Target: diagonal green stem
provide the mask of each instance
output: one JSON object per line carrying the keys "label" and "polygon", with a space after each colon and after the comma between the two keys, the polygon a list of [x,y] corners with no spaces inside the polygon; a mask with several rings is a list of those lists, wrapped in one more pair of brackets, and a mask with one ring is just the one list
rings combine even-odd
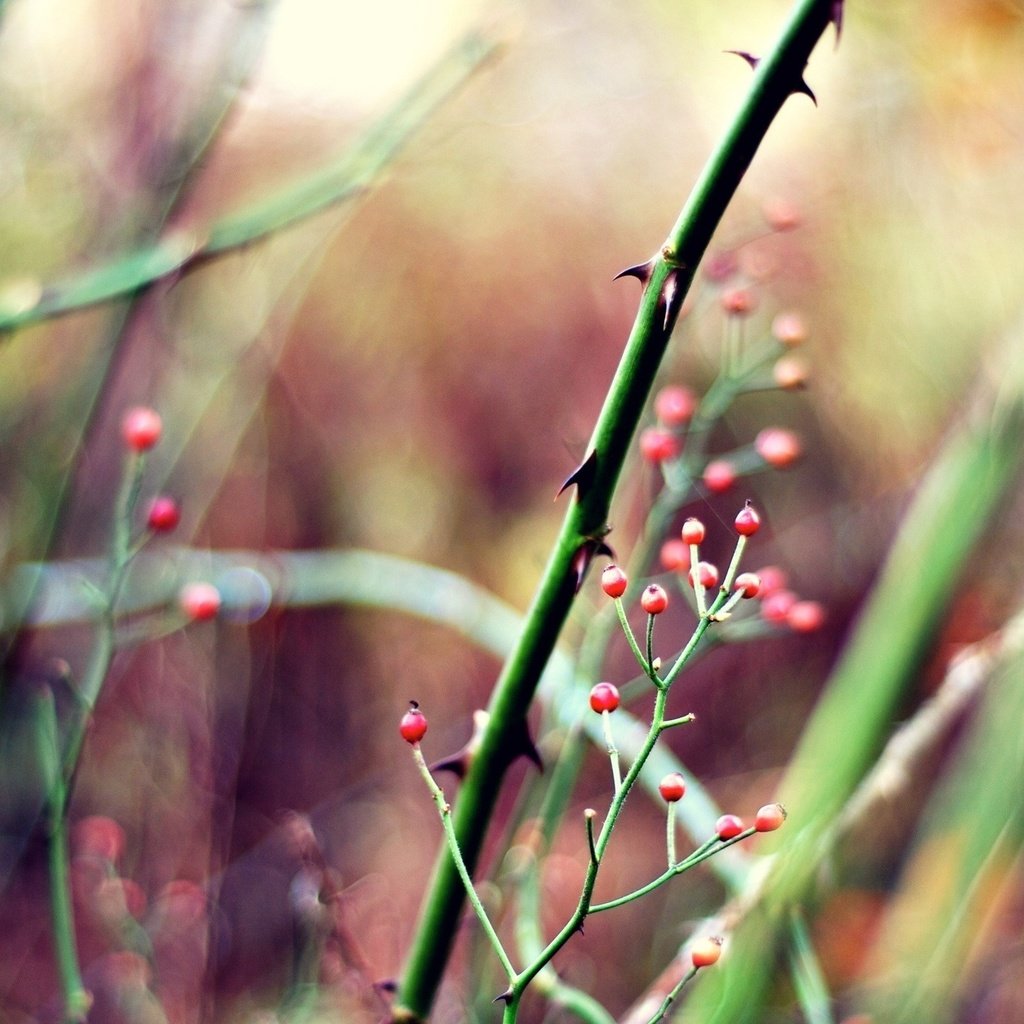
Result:
{"label": "diagonal green stem", "polygon": [[[592,473],[567,512],[515,649],[506,662],[491,697],[489,723],[454,810],[454,828],[468,871],[475,868],[504,773],[521,749],[527,711],[576,593],[574,564],[581,551],[605,533],[611,501],[631,442],[669,340],[681,303],[716,227],[778,111],[798,85],[813,48],[831,21],[833,0],[799,0],[774,49],[759,63],[746,99],[707,164],[659,254],[653,258],[638,314],[591,439]],[[459,874],[446,847],[436,862],[393,1012],[395,1021],[423,1020],[427,1016],[451,952],[465,896]],[[675,288],[671,301],[665,301],[665,289]]]}

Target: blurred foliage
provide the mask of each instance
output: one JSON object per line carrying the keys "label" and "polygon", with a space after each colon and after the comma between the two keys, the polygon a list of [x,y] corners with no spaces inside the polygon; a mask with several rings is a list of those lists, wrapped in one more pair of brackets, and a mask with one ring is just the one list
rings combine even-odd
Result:
{"label": "blurred foliage", "polygon": [[[7,632],[2,760],[4,900],[0,901],[0,1017],[17,1023],[57,1018],[33,752],[23,739],[42,682],[66,703],[58,661],[81,673],[92,631],[74,615],[12,631],[27,596],[24,564],[101,555],[122,460],[117,425],[125,407],[144,401],[163,412],[167,438],[150,460],[148,483],[180,498],[189,573],[214,573],[220,549],[252,551],[277,566],[275,553],[361,547],[445,567],[520,610],[528,602],[562,513],[550,498],[582,453],[635,308],[635,287],[610,278],[657,246],[750,77],[726,49],[762,50],[772,39],[787,3],[579,5],[530,0],[501,13],[502,54],[439,108],[366,195],[118,301],[9,332],[0,344],[0,526]],[[695,669],[684,699],[700,720],[671,745],[721,806],[751,808],[773,795],[928,467],[962,422],[995,432],[1020,366],[1019,224],[1024,220],[1024,7],[1015,0],[867,0],[849,5],[836,59],[813,59],[807,73],[819,107],[798,96],[782,112],[715,244],[759,297],[744,331],[762,334],[777,311],[798,310],[810,325],[807,392],[744,397],[710,442],[714,452],[746,443],[768,422],[800,429],[806,454],[797,468],[744,481],[767,519],[753,558],[786,566],[797,589],[828,604],[823,631],[717,649]],[[460,747],[498,669],[497,648],[457,640],[446,625],[326,596],[289,606],[278,576],[258,563],[278,589],[268,613],[170,633],[119,654],[89,732],[71,814],[80,953],[97,1021],[154,1018],[153,993],[171,1022],[249,1019],[259,1010],[376,1021],[383,1005],[368,982],[397,975],[441,829],[393,728],[410,696],[431,710],[430,752]],[[428,15],[408,2],[211,6],[187,0],[20,2],[5,5],[0,43],[0,308],[29,308],[51,287],[168,240],[202,242],[223,217],[246,212],[328,167],[467,29],[494,11],[450,0]],[[914,811],[867,834],[805,911],[810,945],[836,1001],[830,1013],[977,1023],[1020,1016],[1019,663],[1007,662],[974,720],[942,739],[926,775],[895,783]],[[899,592],[872,642],[879,662],[912,643],[869,753],[938,686],[953,652],[998,630],[1022,590],[1021,494],[1005,489],[930,616],[901,639]],[[619,1017],[670,962],[697,919],[717,911],[725,890],[711,873],[666,890],[663,900],[596,917],[557,965]],[[717,282],[702,276],[664,375],[703,390],[717,371],[725,333]],[[303,987],[295,888],[313,866],[335,891],[319,987]],[[612,852],[605,882],[620,892],[661,868],[663,821],[640,801],[628,813],[629,847]],[[542,874],[546,928],[575,900],[585,848],[567,827]],[[657,481],[639,462],[614,511],[613,545],[627,553]],[[783,957],[770,961],[764,1021],[803,1019]],[[435,1014],[441,1023],[467,1018],[466,942]],[[568,816],[606,799],[607,765],[592,751]],[[840,719],[806,771],[824,785],[852,730]],[[125,831],[109,871],[81,823],[110,819]],[[374,591],[364,566],[312,562],[299,576],[313,591],[324,565]],[[514,772],[498,812],[513,841],[524,769]],[[738,496],[726,494],[686,511],[730,522]],[[413,604],[441,603],[435,588],[390,566],[385,581],[422,588]],[[771,231],[764,216],[784,202],[799,212],[796,230]],[[146,931],[148,952],[123,935],[125,905]],[[593,579],[581,594],[581,619],[599,603]],[[920,553],[903,570],[915,580],[930,568]],[[605,673],[625,672],[624,652],[614,648]]]}

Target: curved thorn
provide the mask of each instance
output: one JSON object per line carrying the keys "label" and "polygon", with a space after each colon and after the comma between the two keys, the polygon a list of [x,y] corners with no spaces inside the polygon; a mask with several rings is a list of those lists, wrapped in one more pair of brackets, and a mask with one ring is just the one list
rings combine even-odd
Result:
{"label": "curved thorn", "polygon": [[627,268],[616,274],[613,280],[617,280],[624,277],[633,277],[638,279],[645,287],[651,276],[652,272],[653,260],[649,260]]}
{"label": "curved thorn", "polygon": [[736,50],[725,50],[724,52],[738,56],[745,60],[752,69],[756,69],[760,62],[760,58],[746,51]]}
{"label": "curved thorn", "polygon": [[593,480],[597,467],[597,452],[595,448],[563,482],[555,496],[556,500],[562,493],[572,485],[576,485],[578,489],[578,496],[581,501]]}
{"label": "curved thorn", "polygon": [[798,85],[793,90],[793,94],[803,94],[809,97],[816,107],[817,105],[817,101],[814,93],[803,78],[801,78]]}
{"label": "curved thorn", "polygon": [[838,47],[842,30],[845,0],[833,0],[831,10],[830,21],[835,25],[835,46]]}

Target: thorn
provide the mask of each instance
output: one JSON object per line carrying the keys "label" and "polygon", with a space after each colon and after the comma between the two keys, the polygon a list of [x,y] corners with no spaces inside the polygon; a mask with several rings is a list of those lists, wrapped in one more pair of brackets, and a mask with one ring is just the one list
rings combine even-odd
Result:
{"label": "thorn", "polygon": [[682,295],[679,285],[679,278],[682,267],[673,267],[669,272],[662,289],[660,300],[664,305],[663,329],[667,334],[672,323],[682,307]]}
{"label": "thorn", "polygon": [[595,448],[564,481],[555,496],[555,501],[567,489],[573,485],[577,485],[577,497],[582,501],[596,473],[598,456]]}
{"label": "thorn", "polygon": [[645,287],[651,276],[653,264],[653,258],[647,261],[627,268],[619,272],[612,280],[617,280],[624,277],[633,277],[638,279]]}
{"label": "thorn", "polygon": [[842,29],[844,10],[844,4],[845,0],[833,0],[831,8],[830,20],[835,26],[836,33],[835,46],[838,47]]}
{"label": "thorn", "polygon": [[485,710],[479,709],[473,712],[473,730],[470,738],[462,748],[451,755],[441,758],[428,766],[432,773],[440,771],[451,771],[459,780],[463,780],[482,741],[483,732],[489,720],[489,715]]}
{"label": "thorn", "polygon": [[503,1001],[508,1005],[511,1003],[514,995],[511,988],[509,988],[495,997],[492,1001],[492,1003],[497,1003]]}
{"label": "thorn", "polygon": [[738,56],[745,60],[752,69],[756,69],[760,62],[760,58],[748,52],[739,50],[726,50],[725,53],[733,54]]}
{"label": "thorn", "polygon": [[609,545],[599,538],[587,538],[577,549],[573,557],[572,568],[575,579],[575,593],[579,593],[583,583],[590,564],[594,557],[599,554],[607,556],[614,559],[614,552]]}
{"label": "thorn", "polygon": [[803,78],[801,78],[798,85],[793,90],[793,94],[803,94],[807,96],[811,99],[815,106],[817,106],[816,96]]}
{"label": "thorn", "polygon": [[522,727],[513,738],[512,751],[512,759],[522,756],[526,757],[537,769],[541,773],[545,772],[542,759],[529,731],[529,726],[525,719],[522,719]]}

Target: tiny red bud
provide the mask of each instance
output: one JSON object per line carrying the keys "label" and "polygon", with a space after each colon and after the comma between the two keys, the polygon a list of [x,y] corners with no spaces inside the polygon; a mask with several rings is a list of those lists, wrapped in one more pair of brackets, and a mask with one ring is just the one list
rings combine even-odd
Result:
{"label": "tiny red bud", "polygon": [[723,292],[721,298],[722,307],[726,313],[735,316],[745,316],[750,314],[756,306],[756,297],[750,289],[738,287]]}
{"label": "tiny red bud", "polygon": [[760,594],[762,598],[785,588],[788,583],[788,575],[782,568],[774,565],[769,565],[758,570],[757,574],[761,579]]}
{"label": "tiny red bud", "polygon": [[687,545],[681,539],[673,538],[666,541],[660,549],[660,563],[666,571],[675,571],[683,568],[689,564],[689,553]]}
{"label": "tiny red bud", "polygon": [[691,517],[684,522],[681,533],[683,542],[688,545],[698,545],[703,542],[706,533],[704,524],[698,519]]}
{"label": "tiny red bud", "polygon": [[[702,561],[697,563],[697,569],[700,581],[705,590],[712,589],[718,585],[719,579],[718,569],[713,564]],[[691,587],[695,589],[694,576],[694,572],[692,567],[688,574],[688,580]]]}
{"label": "tiny red bud", "polygon": [[794,347],[803,343],[809,334],[805,321],[799,314],[790,312],[777,315],[773,321],[771,330],[775,338],[783,345],[790,347]]}
{"label": "tiny red bud", "polygon": [[650,427],[643,430],[640,435],[639,441],[641,453],[644,459],[653,463],[660,463],[673,458],[679,453],[680,447],[678,439],[670,432],[659,427]]}
{"label": "tiny red bud", "polygon": [[736,470],[730,462],[719,458],[708,463],[703,472],[703,481],[705,486],[710,493],[719,494],[728,491],[734,484],[737,478]]}
{"label": "tiny red bud", "polygon": [[740,590],[744,599],[750,599],[757,596],[761,587],[761,579],[754,573],[746,572],[738,575],[734,582],[734,590]]}
{"label": "tiny red bud", "polygon": [[657,615],[665,611],[668,605],[668,596],[664,588],[657,584],[650,584],[643,592],[641,596],[640,603],[644,611],[651,615]]}
{"label": "tiny red bud", "polygon": [[157,412],[150,408],[141,406],[129,409],[122,419],[122,435],[128,447],[137,452],[142,452],[151,449],[159,442],[162,432],[162,423],[161,418]]}
{"label": "tiny red bud", "polygon": [[179,604],[186,617],[192,621],[206,621],[215,618],[221,606],[221,596],[216,587],[206,582],[195,582],[184,585],[179,596]]}
{"label": "tiny red bud", "polygon": [[602,588],[609,597],[618,598],[624,594],[628,585],[628,578],[624,571],[614,564],[610,564],[602,571],[601,584]]}
{"label": "tiny red bud", "polygon": [[724,841],[735,837],[744,831],[746,827],[742,819],[735,815],[728,814],[720,816],[716,823],[715,830],[719,838]]}
{"label": "tiny red bud", "polygon": [[783,589],[772,592],[763,599],[761,606],[761,615],[767,621],[778,624],[785,623],[790,610],[797,601],[797,597],[791,590]]}
{"label": "tiny red bud", "polygon": [[678,385],[669,385],[662,388],[655,397],[654,410],[659,422],[668,427],[681,427],[690,421],[697,407],[697,396],[690,388]]}
{"label": "tiny red bud", "polygon": [[805,387],[810,375],[810,371],[805,361],[796,355],[784,355],[774,363],[772,374],[774,382],[781,390],[797,390]]}
{"label": "tiny red bud", "polygon": [[427,719],[420,709],[417,701],[410,701],[410,708],[400,719],[399,730],[401,737],[411,744],[416,744],[421,740],[427,731],[428,727]]}
{"label": "tiny red bud", "polygon": [[168,532],[174,530],[180,522],[180,507],[175,499],[166,495],[159,495],[152,500],[149,506],[147,516],[147,526],[155,532]]}
{"label": "tiny red bud", "polygon": [[659,793],[666,802],[671,803],[678,801],[684,796],[686,789],[685,781],[682,775],[677,772],[666,774],[659,784]]}
{"label": "tiny red bud", "polygon": [[803,633],[817,631],[823,624],[826,617],[824,608],[819,602],[808,600],[796,601],[788,610],[786,617],[787,624],[796,632]]}
{"label": "tiny red bud", "polygon": [[722,940],[719,936],[697,940],[690,948],[691,961],[695,969],[713,965],[719,960],[721,953]]}
{"label": "tiny red bud", "polygon": [[786,468],[794,463],[802,453],[802,447],[799,437],[792,431],[783,428],[769,427],[761,431],[755,439],[754,444],[755,450],[767,464],[775,468]]}
{"label": "tiny red bud", "polygon": [[759,530],[761,522],[759,515],[748,501],[737,515],[734,522],[735,529],[740,535],[748,537],[753,535]]}
{"label": "tiny red bud", "polygon": [[618,689],[609,682],[600,682],[591,689],[589,699],[591,709],[597,713],[616,711],[620,703],[620,697]]}
{"label": "tiny red bud", "polygon": [[787,812],[781,804],[773,803],[761,807],[757,812],[755,820],[755,826],[758,832],[768,832],[778,830],[787,818]]}

